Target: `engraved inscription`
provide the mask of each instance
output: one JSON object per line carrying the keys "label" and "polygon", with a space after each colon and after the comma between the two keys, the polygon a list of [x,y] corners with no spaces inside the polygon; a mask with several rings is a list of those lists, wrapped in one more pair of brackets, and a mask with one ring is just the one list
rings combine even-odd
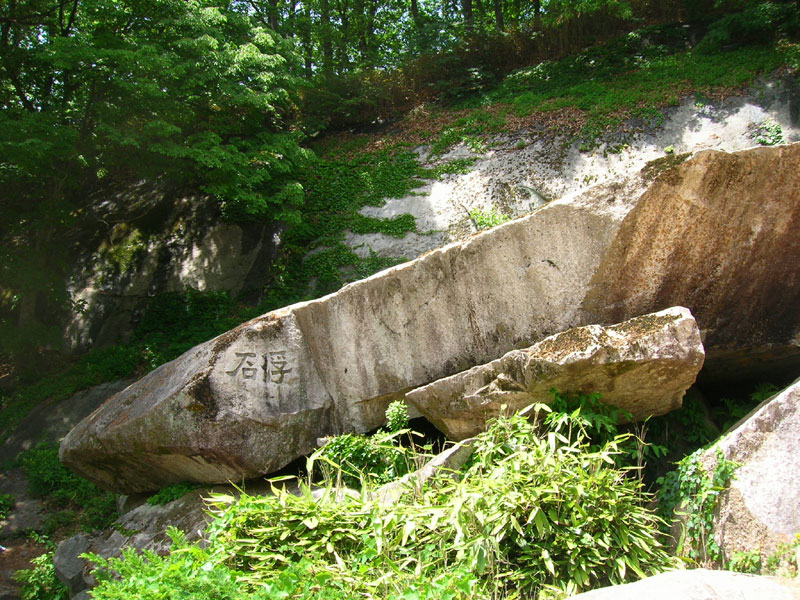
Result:
{"label": "engraved inscription", "polygon": [[264,382],[280,385],[284,383],[285,376],[294,370],[290,365],[291,355],[285,350],[277,350],[261,354],[253,352],[235,352],[236,362],[235,366],[230,370],[224,372],[232,378],[240,377],[245,380],[254,380],[261,369]]}
{"label": "engraved inscription", "polygon": [[[274,383],[279,384],[283,383],[285,374],[291,372],[293,368],[286,368],[288,363],[288,359],[286,351],[276,351],[272,352],[269,352],[269,360],[271,361],[272,367],[270,374],[272,376],[271,381]],[[267,360],[265,356],[265,372],[266,368]]]}
{"label": "engraved inscription", "polygon": [[235,368],[225,373],[235,378],[240,372],[243,379],[253,379],[256,377],[257,371],[255,359],[256,359],[256,354],[252,352],[235,352],[236,355],[239,361]]}

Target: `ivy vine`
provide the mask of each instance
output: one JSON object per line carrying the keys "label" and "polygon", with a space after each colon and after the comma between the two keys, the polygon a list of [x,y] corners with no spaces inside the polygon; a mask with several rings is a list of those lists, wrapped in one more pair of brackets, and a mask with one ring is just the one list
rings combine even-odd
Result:
{"label": "ivy vine", "polygon": [[716,464],[711,475],[701,461],[706,449],[702,448],[677,463],[677,468],[658,480],[661,487],[659,494],[659,512],[667,523],[671,523],[677,518],[682,518],[683,531],[678,542],[677,553],[699,563],[719,563],[722,559],[721,549],[714,537],[714,517],[721,493],[728,488],[730,482],[740,464],[726,458],[720,448],[716,449]]}

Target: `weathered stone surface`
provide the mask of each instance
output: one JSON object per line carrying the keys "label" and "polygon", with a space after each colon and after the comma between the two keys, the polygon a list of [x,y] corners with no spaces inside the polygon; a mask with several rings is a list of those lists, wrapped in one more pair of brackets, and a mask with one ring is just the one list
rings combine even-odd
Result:
{"label": "weathered stone surface", "polygon": [[399,479],[381,486],[375,493],[374,498],[384,505],[390,505],[395,503],[406,493],[421,490],[427,481],[442,471],[456,471],[467,462],[474,452],[474,439],[465,439],[440,453],[419,469],[405,475]]}
{"label": "weathered stone surface", "polygon": [[764,402],[735,426],[700,458],[710,473],[717,464],[717,448],[727,459],[742,464],[736,470],[727,490],[720,495],[714,523],[714,535],[726,558],[730,559],[734,552],[760,550],[763,562],[775,552],[778,544],[792,542],[800,531],[800,479],[797,475],[800,461],[800,379],[786,389]]}
{"label": "weathered stone surface", "polygon": [[88,551],[90,542],[88,536],[84,533],[79,533],[60,543],[53,557],[53,563],[57,578],[67,587],[71,597],[82,591],[87,587],[84,578],[84,572],[87,562],[79,556]]}
{"label": "weathered stone surface", "polygon": [[575,600],[714,600],[798,600],[800,594],[797,587],[790,587],[773,578],[722,571],[697,569],[667,572],[633,583],[602,588],[573,596]]}
{"label": "weathered stone surface", "polygon": [[80,558],[80,554],[87,552],[95,553],[106,558],[119,556],[123,548],[133,548],[140,551],[149,550],[164,555],[170,549],[171,541],[166,532],[167,527],[173,526],[186,533],[187,539],[193,541],[201,538],[209,520],[202,497],[202,492],[189,492],[181,498],[162,506],[143,504],[120,517],[112,527],[105,531],[89,535],[80,533],[60,543],[54,556],[54,565],[57,577],[68,586],[71,597],[95,585],[96,581],[91,572],[93,567],[87,560]]}
{"label": "weathered stone surface", "polygon": [[[367,431],[383,424],[386,405],[412,388],[493,359],[512,349],[566,328],[575,320],[582,292],[632,200],[608,197],[548,205],[536,214],[442,249],[354,284],[320,300],[294,305],[256,318],[162,366],[117,395],[72,430],[61,445],[61,460],[76,472],[106,488],[124,492],[145,491],[183,480],[210,482],[237,481],[273,471],[315,448],[317,438],[346,431]],[[515,285],[507,284],[512,273]]]}
{"label": "weathered stone surface", "polygon": [[189,286],[201,290],[226,290],[235,295],[261,289],[270,279],[271,266],[278,251],[280,225],[259,223],[231,223],[222,218],[218,201],[206,195],[186,193],[163,183],[139,181],[103,188],[88,199],[88,204],[80,213],[75,231],[73,269],[67,285],[71,298],[83,308],[73,313],[65,328],[64,343],[73,350],[83,350],[96,345],[109,345],[129,336],[138,316],[155,293],[182,292]]}
{"label": "weathered stone surface", "polygon": [[[0,446],[0,463],[7,463],[15,460],[20,452],[27,450],[40,442],[48,442],[57,443],[78,423],[112,396],[135,381],[129,379],[101,384],[75,394],[70,398],[56,404],[43,403],[37,406],[18,424]],[[0,492],[3,485],[0,477]]]}
{"label": "weathered stone surface", "polygon": [[[180,480],[212,481],[237,480],[275,470],[314,448],[316,438],[346,431],[368,431],[383,423],[385,406],[410,390],[486,362],[573,326],[618,321],[677,305],[689,306],[706,335],[706,351],[776,344],[797,349],[796,332],[800,331],[800,279],[788,266],[800,264],[800,243],[788,236],[800,219],[799,187],[800,145],[755,150],[733,155],[707,151],[664,173],[638,203],[646,208],[627,214],[638,199],[613,188],[550,204],[529,216],[444,248],[346,287],[335,294],[266,314],[190,351],[119,394],[72,431],[62,445],[62,459],[77,472],[105,487],[122,491],[150,490]],[[637,259],[631,263],[617,235],[621,224]],[[724,289],[726,281],[743,296],[734,298]],[[664,280],[653,288],[648,282],[650,276]],[[653,235],[657,250],[647,252]],[[703,247],[705,255],[697,257],[694,248]]]}
{"label": "weathered stone surface", "polygon": [[[743,349],[750,355],[755,348],[766,352],[766,361],[783,348],[789,348],[797,366],[800,301],[800,237],[796,236],[800,221],[800,144],[774,148],[758,148],[733,154],[710,151],[702,152],[658,178],[628,215],[594,275],[582,307],[587,322],[614,322],[674,305],[688,306],[702,329],[710,364],[721,378],[750,377],[761,363],[740,360]],[[725,368],[736,360],[736,369]]]}
{"label": "weathered stone surface", "polygon": [[662,414],[680,407],[684,393],[694,382],[703,363],[704,353],[697,324],[686,308],[674,307],[660,312],[635,318],[609,327],[594,325],[575,328],[547,338],[527,349],[513,351],[496,360],[409,392],[406,397],[422,414],[450,438],[458,440],[473,436],[483,430],[488,419],[498,416],[503,406],[511,413],[535,402],[547,403],[552,397],[550,390],[554,388],[562,392],[600,393],[604,402],[630,412],[635,420]]}

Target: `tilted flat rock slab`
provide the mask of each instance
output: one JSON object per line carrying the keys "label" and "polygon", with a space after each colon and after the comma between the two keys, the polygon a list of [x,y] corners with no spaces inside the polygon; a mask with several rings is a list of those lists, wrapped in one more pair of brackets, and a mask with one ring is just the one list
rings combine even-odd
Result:
{"label": "tilted flat rock slab", "polygon": [[603,402],[627,411],[637,420],[665,413],[680,407],[684,393],[694,382],[704,360],[704,352],[698,327],[687,308],[675,307],[663,311],[635,318],[613,326],[592,325],[573,329],[547,338],[529,348],[510,352],[499,359],[409,392],[405,396],[424,416],[451,439],[459,440],[474,436],[485,429],[487,420],[500,415],[503,405],[508,412],[515,412],[533,403],[548,403],[552,398],[551,389],[569,393],[601,393]]}
{"label": "tilted flat rock slab", "polygon": [[366,432],[383,424],[387,403],[402,398],[405,391],[488,361],[508,351],[564,329],[575,320],[582,292],[633,200],[610,195],[551,205],[538,212],[350,285],[327,297],[274,311],[196,347],[111,398],[70,432],[61,445],[60,459],[75,472],[105,488],[123,492],[149,491],[179,481],[222,482],[269,473],[314,450],[317,438],[348,431]]}
{"label": "tilted flat rock slab", "polygon": [[[775,344],[795,348],[800,325],[800,240],[791,234],[800,222],[800,145],[738,153],[704,152],[664,174],[643,195],[612,186],[552,203],[530,215],[357,282],[325,298],[284,308],[250,321],[164,365],[114,397],[74,429],[61,444],[61,459],[73,470],[104,487],[122,492],[147,491],[182,480],[212,483],[272,472],[315,448],[316,438],[347,431],[367,431],[383,424],[386,404],[412,389],[490,361],[571,327],[595,323],[612,323],[677,305],[688,306],[705,333],[705,351]],[[628,262],[620,227],[638,259]],[[655,250],[647,251],[650,234],[659,242]],[[703,257],[688,253],[695,246],[705,249]],[[663,280],[654,287],[647,283],[651,276]]]}

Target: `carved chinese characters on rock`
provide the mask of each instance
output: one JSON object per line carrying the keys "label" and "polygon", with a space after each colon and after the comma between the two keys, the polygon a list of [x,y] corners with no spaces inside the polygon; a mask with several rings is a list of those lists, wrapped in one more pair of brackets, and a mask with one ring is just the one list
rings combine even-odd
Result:
{"label": "carved chinese characters on rock", "polygon": [[235,352],[235,359],[232,363],[232,369],[224,371],[228,376],[245,380],[255,380],[260,378],[266,383],[279,385],[285,383],[286,376],[294,370],[290,365],[291,357],[285,349],[261,353],[251,352]]}

